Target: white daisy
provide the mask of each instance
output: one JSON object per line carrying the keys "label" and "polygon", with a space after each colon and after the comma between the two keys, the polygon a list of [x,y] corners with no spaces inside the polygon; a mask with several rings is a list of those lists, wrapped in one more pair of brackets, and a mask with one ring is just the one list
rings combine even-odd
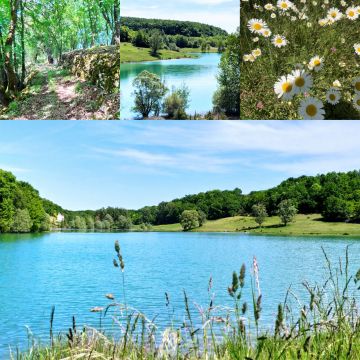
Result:
{"label": "white daisy", "polygon": [[360,94],[356,94],[353,99],[353,103],[355,108],[359,111],[360,111]]}
{"label": "white daisy", "polygon": [[357,55],[360,55],[360,43],[356,43],[358,44],[354,44],[354,48]]}
{"label": "white daisy", "polygon": [[298,111],[301,117],[305,120],[320,120],[324,119],[325,112],[323,108],[323,104],[319,99],[312,97],[308,97],[304,99],[300,102],[300,103]]}
{"label": "white daisy", "polygon": [[262,30],[267,28],[267,24],[263,20],[253,18],[255,19],[250,19],[248,22],[248,27],[251,32],[261,34],[261,32]]}
{"label": "white daisy", "polygon": [[251,54],[256,58],[262,55],[262,52],[260,48],[257,48],[251,51],[253,52]]}
{"label": "white daisy", "polygon": [[339,9],[332,7],[334,8],[330,8],[327,14],[328,19],[330,19],[334,21],[337,21],[341,19],[343,15]]}
{"label": "white daisy", "polygon": [[298,69],[293,71],[290,75],[290,79],[292,80],[294,87],[294,92],[295,94],[302,93],[309,91],[313,84],[313,80],[311,75],[304,70],[302,70]]}
{"label": "white daisy", "polygon": [[275,9],[275,8],[271,3],[267,3],[264,7],[266,10],[271,11]]}
{"label": "white daisy", "polygon": [[355,92],[358,94],[360,94],[360,77],[358,77],[354,79],[353,82],[352,82],[355,88]]}
{"label": "white daisy", "polygon": [[291,1],[287,0],[278,0],[277,3],[277,7],[283,11],[286,11],[293,7],[294,4]]}
{"label": "white daisy", "polygon": [[327,102],[333,105],[334,105],[338,104],[341,98],[341,94],[339,90],[336,88],[332,87],[327,91],[326,96],[326,98]]}
{"label": "white daisy", "polygon": [[350,7],[346,10],[345,14],[346,12],[346,17],[351,20],[355,20],[359,17],[359,13],[358,13],[356,8],[352,7]]}
{"label": "white daisy", "polygon": [[274,37],[273,35],[272,41],[271,39],[273,45],[279,48],[287,45],[287,41],[285,37],[281,35],[275,35]]}
{"label": "white daisy", "polygon": [[264,28],[261,32],[261,35],[267,38],[268,37],[270,37],[272,33],[271,32],[268,28]]}
{"label": "white daisy", "polygon": [[321,70],[324,65],[324,59],[319,57],[320,56],[313,56],[315,57],[311,58],[309,63],[308,66],[310,70],[315,70],[317,73],[320,69]]}
{"label": "white daisy", "polygon": [[283,76],[275,83],[274,88],[274,90],[278,97],[283,99],[286,100],[292,99],[294,95],[294,86],[292,78],[288,76]]}

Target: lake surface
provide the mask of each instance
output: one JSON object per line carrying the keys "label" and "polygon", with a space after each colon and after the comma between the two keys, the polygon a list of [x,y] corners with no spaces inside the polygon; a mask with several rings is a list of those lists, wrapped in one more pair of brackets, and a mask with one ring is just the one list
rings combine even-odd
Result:
{"label": "lake surface", "polygon": [[44,341],[48,341],[50,312],[52,305],[56,306],[54,326],[56,332],[65,330],[71,326],[71,317],[75,315],[79,326],[85,324],[98,327],[99,314],[89,312],[91,307],[107,305],[106,293],[112,293],[122,300],[122,284],[119,270],[112,265],[115,239],[119,240],[124,258],[127,303],[143,312],[151,318],[158,314],[157,324],[164,327],[169,325],[164,293],[169,292],[171,303],[180,319],[184,317],[183,288],[187,291],[191,303],[207,305],[209,300],[207,289],[209,278],[213,278],[213,291],[216,295],[215,304],[232,305],[227,290],[233,269],[239,271],[241,264],[245,263],[249,272],[255,254],[258,261],[260,272],[260,281],[263,297],[263,309],[261,323],[265,325],[273,324],[276,316],[277,305],[283,298],[290,283],[295,293],[302,293],[301,281],[321,280],[324,276],[324,260],[321,250],[322,245],[334,261],[344,254],[346,245],[350,245],[351,273],[355,273],[360,265],[360,240],[348,238],[315,238],[263,236],[228,233],[52,233],[41,235],[0,235],[0,359],[8,358],[9,346],[25,349],[27,345],[26,325],[30,327],[33,334]]}
{"label": "lake surface", "polygon": [[218,65],[220,61],[221,55],[217,53],[208,53],[204,54],[196,54],[200,57],[193,59],[180,59],[121,64],[120,75],[120,86],[121,100],[120,115],[121,119],[132,119],[140,115],[135,113],[131,110],[134,105],[133,87],[132,83],[135,77],[144,70],[157,74],[165,81],[167,87],[170,89],[174,86],[179,87],[185,83],[190,91],[190,105],[186,112],[194,116],[194,112],[201,113],[205,113],[212,110],[212,97],[217,88],[217,82],[216,77],[218,70]]}

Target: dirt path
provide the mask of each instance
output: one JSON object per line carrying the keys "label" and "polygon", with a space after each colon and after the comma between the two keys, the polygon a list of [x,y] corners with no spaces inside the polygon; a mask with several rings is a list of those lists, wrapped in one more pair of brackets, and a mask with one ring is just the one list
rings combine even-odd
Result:
{"label": "dirt path", "polygon": [[118,95],[109,95],[85,82],[80,80],[72,75],[66,70],[54,66],[44,65],[37,69],[39,72],[34,78],[29,86],[23,91],[18,99],[11,104],[7,110],[0,115],[0,119],[45,120],[71,120],[94,119],[113,119],[117,111]]}

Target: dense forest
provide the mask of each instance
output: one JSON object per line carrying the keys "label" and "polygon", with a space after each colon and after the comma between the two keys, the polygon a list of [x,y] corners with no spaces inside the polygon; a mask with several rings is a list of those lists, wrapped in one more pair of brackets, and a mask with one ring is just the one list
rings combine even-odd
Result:
{"label": "dense forest", "polygon": [[[18,180],[9,172],[0,170],[0,232],[18,232],[41,231],[58,228],[67,229],[128,230],[134,225],[138,225],[141,230],[149,229],[153,225],[178,223],[184,210],[196,210],[206,219],[213,220],[238,215],[252,215],[254,205],[264,205],[269,215],[277,215],[279,204],[286,200],[291,201],[301,214],[308,214],[317,213],[322,214],[325,221],[333,221],[360,222],[360,171],[353,171],[345,173],[331,173],[314,176],[303,176],[296,178],[290,178],[273,188],[262,191],[256,191],[243,195],[241,190],[237,188],[233,190],[213,190],[193,195],[189,195],[167,202],[162,202],[156,206],[147,206],[137,210],[127,210],[123,208],[109,207],[96,210],[74,211],[67,210],[56,204],[40,197],[38,191],[27,183]],[[64,215],[64,219],[57,219],[58,214]]]}
{"label": "dense forest", "polygon": [[[73,74],[77,65],[82,66],[87,55],[86,50],[90,48],[102,48],[107,51],[100,51],[102,57],[97,57],[96,62],[105,57],[104,53],[111,53],[117,50],[120,39],[120,0],[77,0],[73,1],[59,0],[0,0],[0,116],[2,107],[8,114],[18,106],[9,104],[19,99],[21,91],[32,85],[37,85],[32,95],[43,95],[39,90],[49,90],[50,85],[57,85],[57,76],[52,76],[59,65],[67,65],[68,75]],[[77,63],[64,63],[64,55],[77,50]],[[83,80],[91,80],[94,74],[89,75],[84,73]],[[116,74],[111,74],[115,80],[112,88],[116,88]],[[105,88],[102,89],[109,93],[114,89]],[[94,70],[90,62],[89,73]],[[104,68],[110,66],[104,61]],[[78,81],[78,89],[81,87]],[[57,93],[55,88],[53,92]],[[61,92],[59,96],[61,101]]]}

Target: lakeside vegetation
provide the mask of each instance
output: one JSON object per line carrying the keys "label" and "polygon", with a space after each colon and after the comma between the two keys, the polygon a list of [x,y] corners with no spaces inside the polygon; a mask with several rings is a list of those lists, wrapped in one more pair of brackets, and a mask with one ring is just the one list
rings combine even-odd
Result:
{"label": "lakeside vegetation", "polygon": [[257,260],[254,255],[251,271],[244,264],[229,277],[228,295],[234,306],[228,307],[218,303],[212,288],[212,277],[208,284],[208,303],[193,310],[192,301],[184,290],[184,311],[181,319],[176,315],[169,295],[165,293],[164,299],[169,317],[167,327],[159,331],[155,319],[151,320],[143,313],[131,307],[126,298],[126,262],[121,253],[120,245],[116,240],[114,266],[119,273],[119,284],[122,283],[122,293],[119,297],[111,292],[105,295],[109,302],[102,306],[94,307],[91,311],[100,315],[100,319],[111,317],[119,330],[111,337],[100,329],[79,328],[74,317],[67,333],[53,336],[53,324],[56,319],[54,307],[50,317],[50,338],[49,345],[38,345],[31,334],[29,340],[29,350],[23,353],[11,354],[13,358],[24,360],[45,359],[50,360],[65,359],[176,359],[285,359],[358,359],[360,355],[360,341],[358,304],[360,277],[360,268],[355,274],[349,271],[349,252],[347,247],[345,255],[338,263],[332,263],[324,249],[323,250],[326,274],[321,283],[301,282],[306,295],[299,296],[289,287],[283,301],[278,303],[272,327],[264,326],[262,317],[264,296],[261,290],[260,274]]}
{"label": "lakeside vegetation", "polygon": [[60,206],[46,199],[40,197],[38,191],[26,182],[19,181],[9,172],[0,170],[0,232],[13,232],[46,231],[50,229],[93,230],[179,231],[181,222],[189,224],[183,227],[187,231],[195,228],[199,231],[248,231],[254,233],[301,235],[359,235],[360,221],[360,171],[353,171],[345,173],[331,173],[314,176],[303,176],[296,178],[289,178],[274,188],[242,194],[241,189],[227,190],[213,190],[183,197],[167,202],[162,202],[155,206],[146,206],[138,210],[110,207],[93,210],[73,211],[64,209]]}
{"label": "lakeside vegetation", "polygon": [[[79,0],[74,1],[58,0],[12,0],[0,2],[0,120],[25,119],[48,119],[52,120],[75,119],[111,119],[118,118],[119,106],[119,80],[120,0],[103,0],[99,1]],[[50,76],[54,72],[58,76]]]}
{"label": "lakeside vegetation", "polygon": [[121,48],[120,53],[121,63],[193,57],[197,57],[188,53],[198,52],[205,53],[215,51],[222,54],[217,78],[218,88],[212,98],[213,108],[205,113],[187,114],[190,101],[190,92],[185,83],[182,88],[168,88],[165,83],[166,79],[162,79],[157,75],[143,70],[133,81],[135,100],[133,111],[144,119],[217,119],[238,118],[240,111],[240,60],[239,33],[230,34],[219,28],[204,24],[182,21],[133,18],[123,17],[121,31]]}

